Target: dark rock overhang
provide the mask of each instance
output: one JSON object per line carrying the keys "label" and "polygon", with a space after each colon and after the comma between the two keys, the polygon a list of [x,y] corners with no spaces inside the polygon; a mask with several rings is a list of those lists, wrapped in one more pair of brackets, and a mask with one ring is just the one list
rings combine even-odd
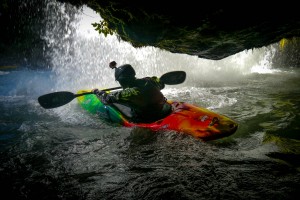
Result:
{"label": "dark rock overhang", "polygon": [[198,56],[200,58],[219,60],[242,51],[250,49],[263,47],[278,42],[282,39],[296,37],[300,36],[300,16],[298,6],[294,3],[288,2],[274,3],[267,3],[251,1],[238,1],[234,3],[226,1],[222,3],[215,1],[168,1],[114,0],[62,0],[65,2],[69,2],[76,5],[81,5],[85,4],[94,10],[98,12],[107,23],[108,28],[114,30],[122,40],[129,42],[135,47],[151,46],[166,50],[173,53],[179,53]]}
{"label": "dark rock overhang", "polygon": [[[220,3],[216,1],[180,1],[180,2],[137,0],[57,0],[67,3],[80,7],[86,5],[96,11],[103,18],[108,30],[116,32],[121,39],[130,43],[135,47],[153,46],[170,52],[191,55],[213,60],[219,60],[245,50],[258,48],[277,43],[285,37],[289,40],[290,45],[275,58],[282,58],[279,65],[295,66],[300,67],[299,51],[300,43],[300,16],[297,5],[293,2],[267,3],[253,1],[249,2],[242,1],[235,3]],[[48,11],[48,4],[61,4],[54,0],[4,0],[0,5],[0,24],[1,28],[0,37],[0,66],[13,65],[51,67],[51,58],[48,53],[52,47],[40,36],[45,34],[48,15],[55,16],[50,13],[56,10]],[[67,4],[66,9],[67,13],[58,13],[61,23],[58,35],[64,35],[68,30],[63,28],[65,23],[63,18],[73,20],[74,14],[81,11]],[[103,28],[100,21],[98,27]]]}

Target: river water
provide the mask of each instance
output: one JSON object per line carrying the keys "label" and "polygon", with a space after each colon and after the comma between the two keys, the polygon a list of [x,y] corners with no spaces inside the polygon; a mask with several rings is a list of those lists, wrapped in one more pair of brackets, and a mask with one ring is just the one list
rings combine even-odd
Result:
{"label": "river water", "polygon": [[[182,199],[186,200],[203,199],[293,199],[300,195],[299,130],[300,126],[300,71],[295,68],[273,68],[271,60],[274,50],[273,46],[243,52],[219,61],[206,60],[186,55],[174,54],[148,47],[136,49],[112,36],[107,37],[93,36],[91,31],[84,28],[76,29],[84,32],[65,37],[73,37],[68,42],[57,39],[54,34],[46,33],[45,40],[61,45],[54,45],[51,54],[53,67],[48,69],[29,69],[23,66],[0,68],[0,183],[1,199],[73,199],[105,200],[110,199],[130,199],[134,200],[147,199]],[[42,108],[37,101],[38,96],[56,91],[68,91],[75,92],[82,89],[118,87],[108,63],[113,60],[120,64],[129,63],[136,69],[138,77],[149,75],[159,76],[169,71],[182,70],[187,71],[187,78],[184,84],[165,87],[162,91],[168,99],[188,102],[228,116],[239,124],[238,130],[231,136],[207,142],[172,131],[151,132],[147,130],[121,127],[102,121],[96,116],[90,115],[79,106],[75,100],[61,107],[47,110]],[[86,20],[98,20],[90,10],[85,10],[82,23],[86,24]]]}

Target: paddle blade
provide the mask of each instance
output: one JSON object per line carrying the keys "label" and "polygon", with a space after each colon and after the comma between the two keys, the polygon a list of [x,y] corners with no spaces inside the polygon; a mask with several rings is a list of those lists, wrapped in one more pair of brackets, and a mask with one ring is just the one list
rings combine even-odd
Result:
{"label": "paddle blade", "polygon": [[160,77],[160,80],[166,84],[169,85],[174,85],[179,84],[184,82],[186,78],[186,72],[182,71],[174,71],[166,73]]}
{"label": "paddle blade", "polygon": [[38,101],[41,106],[46,109],[56,108],[66,104],[73,100],[76,96],[73,93],[69,92],[62,91],[60,92],[56,92],[43,95],[38,98]]}

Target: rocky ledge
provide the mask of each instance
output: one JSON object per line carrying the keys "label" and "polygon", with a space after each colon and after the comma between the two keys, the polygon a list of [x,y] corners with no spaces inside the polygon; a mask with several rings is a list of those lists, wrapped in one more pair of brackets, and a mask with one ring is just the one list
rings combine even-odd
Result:
{"label": "rocky ledge", "polygon": [[122,40],[129,42],[135,47],[151,46],[166,50],[170,52],[187,54],[213,60],[219,60],[247,49],[259,48],[265,46],[278,42],[284,38],[291,38],[300,36],[300,20],[299,9],[296,3],[287,1],[279,3],[264,3],[261,1],[240,1],[233,3],[226,1],[218,2],[220,1],[180,1],[132,0],[128,1],[124,0],[60,0],[75,5],[87,5],[94,10],[98,12],[107,23],[103,25],[99,25],[100,30],[105,25],[110,29],[116,32]]}
{"label": "rocky ledge", "polygon": [[[299,9],[295,2],[282,2],[278,3],[249,1],[241,1],[234,3],[227,1],[198,1],[194,0],[180,1],[135,0],[14,0],[4,0],[0,4],[0,24],[1,28],[0,37],[0,66],[13,64],[43,66],[48,67],[51,63],[46,53],[49,47],[41,37],[45,32],[49,13],[45,14],[50,3],[58,3],[58,1],[78,6],[66,6],[65,12],[70,13],[67,17],[59,14],[60,18],[66,17],[68,21],[81,6],[86,5],[100,14],[104,21],[95,26],[100,32],[106,34],[114,31],[121,39],[130,43],[135,47],[153,46],[170,52],[191,55],[213,60],[219,60],[245,50],[263,47],[280,41],[284,38],[293,41],[293,48],[286,48],[285,60],[295,58],[287,66],[300,66],[300,39],[300,18]],[[62,22],[61,35],[66,31]],[[294,53],[292,57],[289,52]]]}

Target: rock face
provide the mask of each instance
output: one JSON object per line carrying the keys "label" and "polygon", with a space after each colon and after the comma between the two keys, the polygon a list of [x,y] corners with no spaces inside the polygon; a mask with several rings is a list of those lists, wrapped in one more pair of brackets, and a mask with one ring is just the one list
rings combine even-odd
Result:
{"label": "rock face", "polygon": [[278,42],[283,38],[296,38],[300,36],[300,18],[299,9],[295,2],[268,3],[268,5],[262,5],[263,2],[245,1],[220,3],[216,1],[199,1],[195,0],[179,1],[135,0],[23,0],[11,1],[5,0],[0,4],[0,24],[2,28],[0,34],[0,65],[16,62],[28,64],[35,62],[39,65],[45,65],[47,58],[45,52],[48,47],[40,36],[45,30],[45,24],[47,18],[42,11],[46,9],[49,2],[64,2],[79,6],[86,5],[98,12],[107,24],[99,24],[100,32],[107,27],[117,33],[122,40],[129,42],[135,47],[152,46],[174,53],[193,55],[203,58],[214,60],[219,60],[247,49],[260,48]]}
{"label": "rock face", "polygon": [[[262,5],[263,2],[247,1],[240,1],[236,3],[220,3],[216,1],[207,1],[203,2],[195,1],[180,1],[168,2],[152,0],[133,0],[129,1],[121,0],[112,0],[108,1],[102,0],[80,0],[96,11],[100,13],[101,17],[107,22],[109,28],[115,30],[122,40],[130,42],[135,47],[152,46],[166,50],[175,53],[180,53],[197,56],[203,58],[215,60],[219,60],[247,49],[259,48],[265,46],[278,42],[283,38],[290,38],[300,36],[300,17],[299,10],[295,3],[283,2],[284,3]],[[69,2],[77,4],[78,0],[66,0]]]}

